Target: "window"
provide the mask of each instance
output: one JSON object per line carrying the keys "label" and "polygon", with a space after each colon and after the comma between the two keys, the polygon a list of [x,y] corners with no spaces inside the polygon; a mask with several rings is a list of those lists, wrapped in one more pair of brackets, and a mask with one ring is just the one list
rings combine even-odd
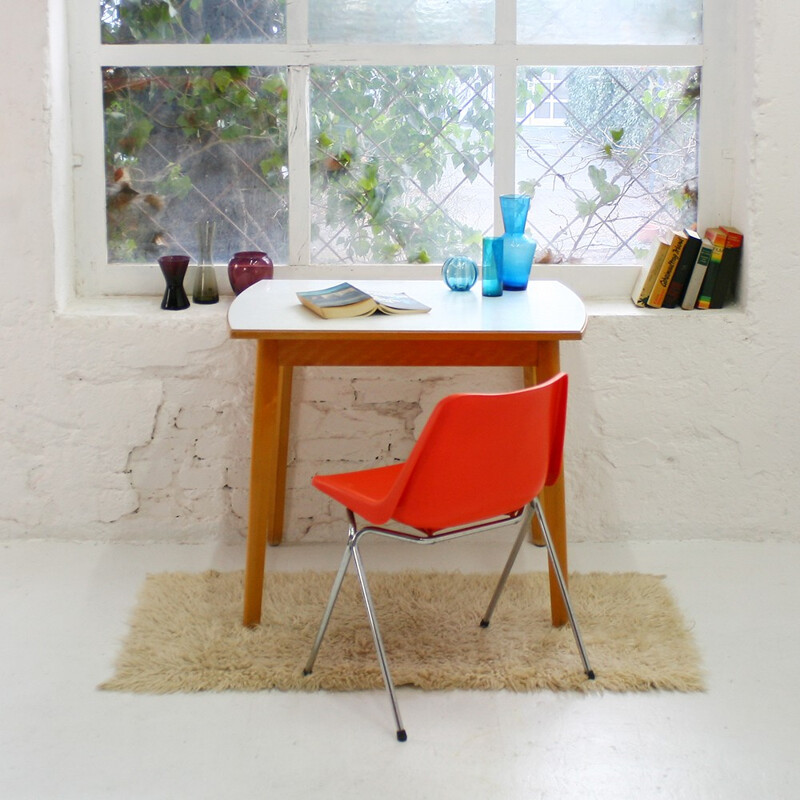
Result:
{"label": "window", "polygon": [[[141,290],[160,252],[184,252],[197,257],[197,222],[210,217],[217,221],[214,260],[223,265],[235,250],[264,249],[277,264],[306,270],[358,265],[377,271],[384,265],[438,264],[456,251],[479,257],[481,237],[500,229],[497,195],[517,191],[533,194],[528,233],[540,243],[536,259],[558,264],[631,264],[661,231],[695,222],[705,200],[704,175],[716,175],[709,208],[717,204],[727,182],[720,179],[722,156],[707,157],[698,137],[701,86],[721,79],[726,25],[702,39],[703,18],[726,18],[721,0],[670,0],[515,0],[178,0],[73,0],[69,3],[78,285],[82,294]],[[710,97],[716,111],[728,90]],[[703,129],[705,142],[707,93],[703,92]]]}

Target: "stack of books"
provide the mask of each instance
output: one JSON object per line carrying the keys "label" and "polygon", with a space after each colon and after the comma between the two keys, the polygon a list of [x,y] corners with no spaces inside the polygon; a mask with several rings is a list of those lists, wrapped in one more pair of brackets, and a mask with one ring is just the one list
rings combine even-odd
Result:
{"label": "stack of books", "polygon": [[730,226],[707,228],[704,237],[690,229],[675,232],[654,242],[631,295],[632,300],[637,306],[655,308],[712,309],[721,308],[734,299],[740,270],[743,237],[740,231]]}

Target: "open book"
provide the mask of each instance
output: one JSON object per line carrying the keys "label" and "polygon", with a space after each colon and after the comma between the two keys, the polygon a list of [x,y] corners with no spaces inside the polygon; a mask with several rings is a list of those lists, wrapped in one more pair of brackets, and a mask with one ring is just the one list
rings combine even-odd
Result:
{"label": "open book", "polygon": [[319,290],[297,292],[297,296],[303,304],[320,316],[327,319],[370,315],[376,312],[391,314],[422,313],[430,311],[429,307],[403,293],[378,293],[374,292],[370,295],[348,283],[341,283],[335,286]]}

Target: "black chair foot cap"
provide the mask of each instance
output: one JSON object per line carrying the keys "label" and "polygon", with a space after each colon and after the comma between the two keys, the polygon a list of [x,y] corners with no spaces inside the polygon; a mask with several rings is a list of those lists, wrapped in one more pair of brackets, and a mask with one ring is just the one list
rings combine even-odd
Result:
{"label": "black chair foot cap", "polygon": [[488,627],[490,623],[488,620],[482,619],[480,623],[480,627],[484,628]]}
{"label": "black chair foot cap", "polygon": [[304,668],[303,671],[303,675],[306,676],[312,674],[312,670],[307,668]]}
{"label": "black chair foot cap", "polygon": [[407,735],[405,730],[401,729],[397,731],[397,740],[400,742],[405,742],[407,739]]}
{"label": "black chair foot cap", "polygon": [[589,670],[587,673],[587,677],[591,680],[595,680],[595,674],[593,670]]}

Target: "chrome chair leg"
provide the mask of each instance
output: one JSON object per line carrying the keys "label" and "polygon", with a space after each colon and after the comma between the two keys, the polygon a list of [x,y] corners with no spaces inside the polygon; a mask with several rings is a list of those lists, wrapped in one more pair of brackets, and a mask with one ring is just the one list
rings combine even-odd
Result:
{"label": "chrome chair leg", "polygon": [[[354,514],[348,510],[350,525],[347,546],[334,582],[310,656],[303,671],[304,676],[311,674],[319,650],[326,631],[346,573],[352,558],[354,563],[366,610],[381,671],[390,700],[395,721],[398,741],[406,741],[407,735],[403,725],[392,679],[366,575],[358,546],[361,535],[368,532],[385,535],[389,532],[379,528],[357,529]],[[591,668],[574,613],[562,570],[557,558],[550,533],[540,502],[537,497],[525,509],[519,531],[487,609],[481,621],[481,627],[488,626],[527,533],[532,510],[537,516],[560,592],[567,611],[573,633],[587,677],[593,680],[596,676]],[[461,535],[474,531],[463,530]]]}
{"label": "chrome chair leg", "polygon": [[526,535],[526,531],[529,530],[530,508],[526,505],[526,511],[523,515],[520,530],[515,541],[488,607],[479,625],[485,628],[489,625],[497,603],[502,593]]}
{"label": "chrome chair leg", "polygon": [[326,631],[346,573],[352,556],[352,545],[356,532],[355,520],[349,509],[350,526],[348,534],[348,542],[330,593],[329,598],[315,641],[303,672],[304,676],[311,674],[319,650]]}
{"label": "chrome chair leg", "polygon": [[387,660],[365,572],[356,540],[352,549],[354,562],[368,616],[369,622],[385,685],[389,694],[396,725],[396,733],[398,741],[406,741],[407,735],[402,722],[396,697],[394,685],[391,677]]}
{"label": "chrome chair leg", "polygon": [[407,740],[407,735],[402,722],[396,697],[394,685],[390,674],[387,660],[365,572],[358,548],[358,540],[361,532],[357,532],[355,518],[348,508],[348,515],[350,524],[347,545],[331,590],[329,598],[315,641],[303,672],[304,676],[311,674],[319,650],[326,631],[346,573],[352,557],[361,590],[384,682],[389,694],[396,725],[397,739],[402,742]]}
{"label": "chrome chair leg", "polygon": [[595,672],[591,669],[576,619],[573,610],[563,573],[555,552],[551,536],[539,499],[535,498],[531,504],[537,516],[545,541],[548,553],[568,615],[573,633],[584,667],[584,671],[590,680],[595,680]]}

